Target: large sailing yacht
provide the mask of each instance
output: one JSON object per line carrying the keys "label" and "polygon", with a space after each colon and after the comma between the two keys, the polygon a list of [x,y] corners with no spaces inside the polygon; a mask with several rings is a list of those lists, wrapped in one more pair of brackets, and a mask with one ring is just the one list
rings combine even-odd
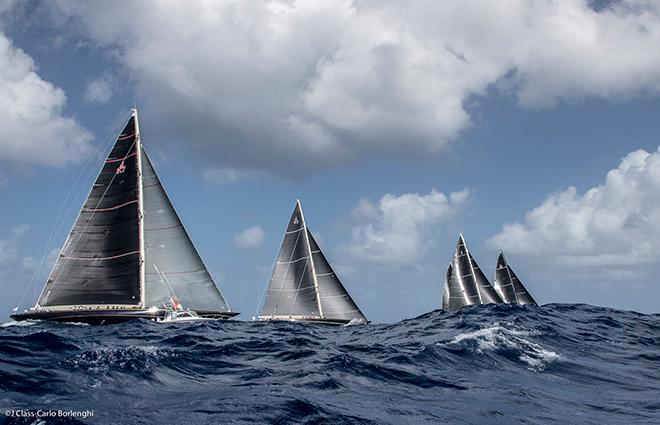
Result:
{"label": "large sailing yacht", "polygon": [[534,299],[509,265],[502,251],[500,251],[497,261],[494,284],[495,288],[505,303],[524,305],[538,305]]}
{"label": "large sailing yacht", "polygon": [[466,305],[473,305],[499,303],[503,302],[502,298],[495,290],[482,271],[469,251],[462,234],[460,234],[453,259],[446,273],[443,291],[442,309],[448,311],[457,310]]}
{"label": "large sailing yacht", "polygon": [[115,322],[138,318],[162,319],[172,312],[183,309],[194,312],[200,317],[224,319],[235,316],[200,257],[168,197],[142,144],[137,110],[132,110],[127,124],[117,138],[68,236],[35,306],[29,310],[11,315],[14,320],[35,319],[98,324]]}
{"label": "large sailing yacht", "polygon": [[295,207],[287,227],[285,234],[268,287],[265,301],[257,320],[264,321],[277,320],[311,322],[338,325],[368,323],[366,318],[344,287],[327,260],[306,224],[300,202],[296,201]]}

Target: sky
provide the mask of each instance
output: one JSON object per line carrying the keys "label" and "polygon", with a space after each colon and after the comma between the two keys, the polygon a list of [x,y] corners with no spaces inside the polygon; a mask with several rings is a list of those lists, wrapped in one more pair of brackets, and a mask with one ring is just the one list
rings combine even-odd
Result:
{"label": "sky", "polygon": [[581,303],[658,313],[660,249],[660,1],[407,1],[161,1],[0,1],[0,316],[7,318],[13,307],[32,307],[118,129],[132,106],[139,108],[142,139],[182,221],[233,310],[247,320],[255,314],[296,199],[301,200],[307,222],[349,292],[370,320],[389,323],[440,308],[444,275],[460,231],[483,270],[492,278],[499,249],[539,303]]}

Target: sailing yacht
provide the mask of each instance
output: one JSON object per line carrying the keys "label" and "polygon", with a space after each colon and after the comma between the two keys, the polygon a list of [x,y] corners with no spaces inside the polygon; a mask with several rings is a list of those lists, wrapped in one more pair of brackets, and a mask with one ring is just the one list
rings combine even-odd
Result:
{"label": "sailing yacht", "polygon": [[[187,309],[201,317],[223,319],[235,316],[203,262],[172,205],[142,143],[137,110],[134,109],[103,165],[75,222],[34,308],[10,316],[17,321],[33,319],[100,324],[142,318],[158,320],[163,319],[172,311],[173,293]],[[163,284],[164,277],[169,285]]]}
{"label": "sailing yacht", "polygon": [[443,310],[450,311],[457,310],[466,305],[493,304],[502,303],[503,301],[486,277],[469,251],[462,234],[460,233],[455,252],[452,262],[449,266],[445,276],[442,305]]}
{"label": "sailing yacht", "polygon": [[305,221],[300,201],[298,200],[287,226],[285,234],[267,290],[265,301],[256,320],[263,321],[277,320],[320,323],[337,325],[358,324],[367,324],[368,320],[348,293],[315,240]]}
{"label": "sailing yacht", "polygon": [[505,303],[510,303],[524,305],[538,305],[534,299],[509,265],[502,251],[500,251],[497,261],[494,284],[495,288]]}

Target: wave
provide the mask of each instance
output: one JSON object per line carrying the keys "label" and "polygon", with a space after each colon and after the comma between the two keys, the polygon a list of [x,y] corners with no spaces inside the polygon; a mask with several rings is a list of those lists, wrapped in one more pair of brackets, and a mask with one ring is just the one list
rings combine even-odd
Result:
{"label": "wave", "polygon": [[[497,305],[470,307],[451,313],[436,311],[394,324],[340,327],[282,322],[260,323],[234,321],[205,323],[194,326],[166,326],[144,321],[96,327],[51,323],[9,324],[0,326],[0,401],[7,409],[93,409],[95,416],[75,423],[127,423],[327,423],[363,424],[400,423],[660,423],[660,366],[660,315],[649,315],[583,305],[552,304],[540,307]],[[42,423],[25,419],[5,417],[3,423]],[[55,418],[46,418],[44,424],[69,422]]]}
{"label": "wave", "polygon": [[457,334],[449,344],[458,344],[476,352],[481,353],[485,350],[505,352],[512,352],[517,356],[519,360],[527,364],[530,370],[538,371],[542,371],[551,363],[561,358],[560,354],[544,348],[540,345],[525,338],[540,335],[538,330],[520,328],[509,322],[496,322],[493,324],[473,332]]}

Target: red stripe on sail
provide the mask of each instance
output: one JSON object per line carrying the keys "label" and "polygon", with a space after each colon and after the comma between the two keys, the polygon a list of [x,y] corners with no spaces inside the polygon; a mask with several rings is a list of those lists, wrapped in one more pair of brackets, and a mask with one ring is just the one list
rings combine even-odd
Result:
{"label": "red stripe on sail", "polygon": [[118,140],[124,140],[135,136],[135,132],[129,135],[124,135],[120,134],[117,139]]}
{"label": "red stripe on sail", "polygon": [[108,163],[112,163],[122,161],[126,159],[136,155],[138,153],[134,152],[122,158],[110,159],[109,159],[104,162]]}

